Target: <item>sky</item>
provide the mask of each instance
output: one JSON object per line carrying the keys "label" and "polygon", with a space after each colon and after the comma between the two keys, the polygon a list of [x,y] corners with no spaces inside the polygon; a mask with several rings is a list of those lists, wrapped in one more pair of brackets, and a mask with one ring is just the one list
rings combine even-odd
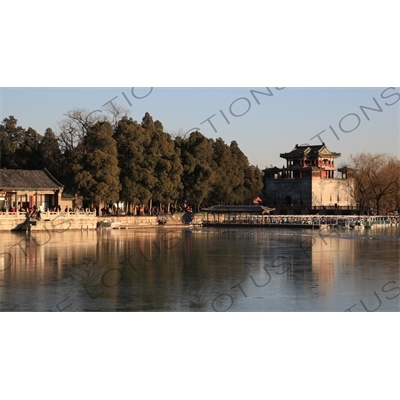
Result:
{"label": "sky", "polygon": [[399,130],[400,90],[392,86],[364,88],[238,87],[234,88],[196,87],[179,88],[169,87],[44,88],[2,88],[2,119],[13,114],[23,128],[32,127],[41,134],[49,127],[59,133],[58,122],[65,118],[64,114],[74,108],[83,108],[100,114],[105,111],[105,104],[118,104],[128,109],[132,118],[140,122],[146,111],[163,124],[165,131],[173,135],[189,133],[197,128],[208,138],[222,138],[227,144],[236,141],[251,163],[261,168],[284,165],[284,160],[278,155],[291,151],[296,144],[319,144],[323,141],[330,150],[343,154],[337,163],[345,162],[350,155],[359,152],[382,152],[399,156]]}

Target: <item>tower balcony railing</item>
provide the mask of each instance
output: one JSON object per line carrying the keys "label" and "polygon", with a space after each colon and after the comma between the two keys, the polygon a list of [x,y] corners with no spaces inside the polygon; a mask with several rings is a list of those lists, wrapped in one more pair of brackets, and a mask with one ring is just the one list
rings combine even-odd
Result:
{"label": "tower balcony railing", "polygon": [[321,178],[319,179],[323,180],[332,180],[343,181],[349,179],[344,176],[342,177],[334,176],[336,177],[330,177],[310,176],[303,176],[301,177],[266,177],[267,180],[272,181],[285,181],[289,180],[293,181],[294,180],[304,180],[312,178],[315,179]]}

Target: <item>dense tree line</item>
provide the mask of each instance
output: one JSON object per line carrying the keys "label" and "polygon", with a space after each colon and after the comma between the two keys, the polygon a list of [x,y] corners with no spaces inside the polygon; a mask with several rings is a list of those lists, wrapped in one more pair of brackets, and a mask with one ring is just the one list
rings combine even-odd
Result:
{"label": "dense tree line", "polygon": [[124,202],[131,211],[134,206],[145,205],[151,209],[152,205],[165,207],[189,204],[193,207],[218,204],[251,204],[254,198],[259,195],[263,187],[262,173],[258,167],[252,166],[235,141],[228,145],[220,138],[215,140],[207,138],[198,131],[191,133],[188,137],[178,135],[174,137],[166,133],[161,121],[154,121],[151,115],[146,113],[140,124],[128,116],[126,111],[121,108],[109,109],[107,116],[98,116],[83,109],[75,109],[67,113],[65,119],[59,123],[60,132],[56,135],[49,127],[42,136],[31,128],[25,129],[18,125],[18,121],[12,116],[4,119],[0,124],[1,154],[1,168],[16,169],[38,169],[47,168],[53,176],[65,185],[65,192],[76,193],[97,207],[107,203]]}
{"label": "dense tree line", "polygon": [[396,157],[386,154],[380,154],[360,153],[355,155],[351,155],[348,162],[342,165],[349,179],[349,190],[350,194],[356,201],[361,214],[367,214],[371,212],[376,212],[377,214],[396,211],[400,211],[400,162]]}
{"label": "dense tree line", "polygon": [[[168,207],[189,204],[195,207],[218,204],[250,204],[261,192],[263,185],[263,175],[259,168],[251,165],[235,141],[228,145],[220,138],[215,140],[207,138],[198,131],[193,132],[187,137],[180,135],[173,137],[165,131],[161,121],[155,121],[147,112],[140,123],[129,117],[127,111],[120,107],[109,109],[106,118],[81,109],[70,110],[59,124],[59,131],[56,135],[49,127],[42,135],[30,127],[26,130],[19,125],[14,115],[4,119],[0,124],[1,157],[0,162],[1,168],[16,169],[48,169],[54,177],[64,184],[66,193],[76,193],[97,207],[107,203],[124,202],[130,210],[139,205]],[[349,193],[356,201],[362,214],[373,211],[377,213],[398,210],[400,203],[400,162],[396,157],[385,154],[361,153],[350,157],[348,162],[343,165],[349,178]]]}

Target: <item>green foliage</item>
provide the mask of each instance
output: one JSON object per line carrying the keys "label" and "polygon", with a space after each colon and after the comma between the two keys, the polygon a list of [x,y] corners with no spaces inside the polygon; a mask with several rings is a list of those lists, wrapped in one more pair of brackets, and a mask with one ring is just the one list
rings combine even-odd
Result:
{"label": "green foliage", "polygon": [[18,157],[15,155],[23,139],[24,131],[22,127],[17,125],[17,121],[13,115],[9,117],[4,119],[0,125],[1,154],[1,167],[11,169],[20,168],[18,164]]}
{"label": "green foliage", "polygon": [[179,155],[178,149],[176,149],[175,144],[170,135],[163,131],[163,127],[160,121],[153,122],[152,118],[147,112],[143,119],[142,124],[146,136],[150,141],[149,145],[145,148],[145,158],[148,167],[147,171],[152,173],[148,178],[148,185],[152,194],[152,199],[161,203],[167,203],[174,202],[178,197],[183,187],[181,180],[181,176],[183,169]]}
{"label": "green foliage", "polygon": [[233,158],[232,158],[230,149],[223,140],[222,138],[218,138],[213,144],[213,156],[215,164],[214,171],[215,180],[213,178],[212,189],[208,197],[207,202],[211,204],[233,204],[234,194],[234,187],[238,182],[234,182],[235,178],[235,171],[236,167]]}
{"label": "green foliage", "polygon": [[209,195],[212,189],[214,161],[213,152],[212,141],[203,136],[200,132],[196,131],[191,133],[190,137],[180,143],[182,165],[183,165],[182,181],[183,187],[183,202],[187,202],[191,204],[200,205]]}
{"label": "green foliage", "polygon": [[41,135],[40,135],[33,129],[30,127],[25,131],[23,132],[17,149],[15,155],[16,164],[23,169],[40,169],[42,164],[41,161],[39,149],[39,145],[42,139]]}
{"label": "green foliage", "polygon": [[206,138],[199,132],[192,132],[188,138],[179,136],[174,139],[166,132],[160,120],[154,121],[150,114],[146,112],[140,124],[122,112],[99,116],[83,109],[74,109],[65,114],[66,118],[59,123],[60,131],[57,137],[49,127],[42,137],[32,128],[24,130],[13,116],[4,119],[0,125],[2,167],[11,168],[38,169],[46,168],[61,182],[65,185],[65,191],[77,192],[86,199],[97,205],[120,200],[132,205],[145,204],[152,202],[162,205],[173,203],[186,203],[196,206],[207,204],[251,204],[253,199],[259,195],[263,186],[262,173],[257,167],[251,166],[235,140],[229,146],[220,138],[215,140]]}
{"label": "green foliage", "polygon": [[244,199],[242,204],[252,204],[254,198],[258,196],[258,195],[262,190],[264,185],[263,180],[263,174],[261,170],[256,166],[250,165],[245,169],[244,184]]}
{"label": "green foliage", "polygon": [[96,205],[111,202],[115,202],[119,200],[120,183],[119,178],[120,168],[118,167],[117,148],[115,139],[113,137],[113,130],[110,122],[99,122],[88,128],[87,133],[83,140],[82,146],[77,150],[72,163],[72,170],[74,173],[74,182],[80,194],[91,201]]}
{"label": "green foliage", "polygon": [[44,135],[41,140],[38,149],[40,160],[40,169],[47,168],[52,175],[61,182],[63,177],[63,168],[64,158],[62,153],[60,149],[59,142],[57,138],[51,128],[47,128]]}
{"label": "green foliage", "polygon": [[207,202],[211,204],[252,204],[254,198],[258,196],[263,187],[262,176],[262,172],[256,167],[249,165],[248,159],[239,148],[237,142],[233,141],[230,146],[226,145],[222,138],[218,138],[213,145],[215,166],[212,187]]}
{"label": "green foliage", "polygon": [[153,178],[146,160],[145,149],[149,146],[150,142],[149,138],[145,136],[145,131],[142,126],[131,118],[123,117],[116,127],[114,136],[117,146],[119,168],[121,168],[120,180],[121,178],[121,187],[120,198],[131,203],[144,203],[150,200],[152,194],[147,183],[152,182]]}

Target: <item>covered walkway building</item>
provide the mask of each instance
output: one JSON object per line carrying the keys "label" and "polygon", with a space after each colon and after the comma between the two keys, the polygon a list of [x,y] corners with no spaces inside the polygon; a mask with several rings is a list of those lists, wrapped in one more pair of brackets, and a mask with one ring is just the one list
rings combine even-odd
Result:
{"label": "covered walkway building", "polygon": [[61,203],[61,197],[64,186],[53,177],[47,169],[39,170],[22,170],[2,169],[0,172],[0,210],[7,211],[33,208],[35,206],[43,210],[57,208]]}

